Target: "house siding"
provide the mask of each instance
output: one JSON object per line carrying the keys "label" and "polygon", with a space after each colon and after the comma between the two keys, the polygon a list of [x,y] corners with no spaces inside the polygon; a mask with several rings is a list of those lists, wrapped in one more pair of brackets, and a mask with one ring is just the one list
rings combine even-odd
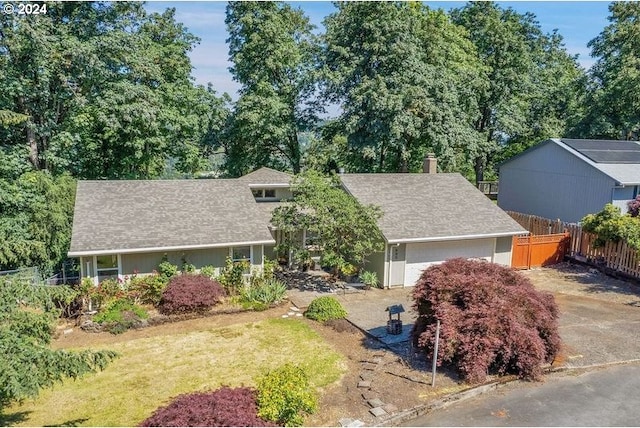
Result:
{"label": "house siding", "polygon": [[554,143],[546,142],[531,151],[504,163],[500,168],[500,188],[498,196],[498,204],[502,209],[516,211],[571,222],[579,222],[586,214],[600,211],[604,205],[612,200],[614,180]]}
{"label": "house siding", "polygon": [[386,286],[385,265],[385,254],[384,249],[383,251],[371,254],[367,257],[367,261],[364,265],[364,270],[376,272],[379,283],[379,286]]}
{"label": "house siding", "polygon": [[512,254],[512,249],[513,237],[509,236],[510,237],[502,237],[496,238],[495,249],[494,253],[493,262],[499,264],[507,266],[511,266]]}
{"label": "house siding", "polygon": [[229,253],[229,248],[217,248],[213,249],[192,250],[172,252],[159,252],[147,253],[125,254],[121,255],[122,265],[122,271],[123,275],[130,275],[136,272],[143,274],[148,274],[156,270],[166,254],[167,260],[171,263],[180,267],[183,262],[183,256],[187,263],[191,263],[198,269],[206,266],[223,267],[225,264],[225,260]]}
{"label": "house siding", "polygon": [[635,198],[637,195],[637,191],[636,186],[627,186],[625,187],[619,187],[614,189],[613,193],[612,204],[620,208],[623,214],[628,211],[628,202]]}

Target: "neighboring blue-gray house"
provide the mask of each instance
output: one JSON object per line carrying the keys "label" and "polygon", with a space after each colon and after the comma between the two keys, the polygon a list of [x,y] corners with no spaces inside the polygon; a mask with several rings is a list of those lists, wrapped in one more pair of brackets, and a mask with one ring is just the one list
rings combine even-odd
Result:
{"label": "neighboring blue-gray house", "polygon": [[504,162],[500,167],[500,185],[498,197],[498,204],[502,209],[536,215],[543,217],[571,222],[579,222],[586,214],[598,212],[609,202],[621,208],[623,213],[627,211],[627,203],[638,195],[640,188],[640,143],[635,141],[564,139],[549,139]]}

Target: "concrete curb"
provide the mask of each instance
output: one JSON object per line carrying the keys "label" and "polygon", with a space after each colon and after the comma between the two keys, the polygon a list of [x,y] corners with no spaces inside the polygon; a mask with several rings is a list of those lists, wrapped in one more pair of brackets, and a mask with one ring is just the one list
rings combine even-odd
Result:
{"label": "concrete curb", "polygon": [[[492,391],[508,384],[520,381],[521,380],[510,376],[507,378],[464,390],[444,397],[427,404],[422,404],[406,410],[401,411],[380,422],[377,426],[395,426],[401,423],[409,421],[425,415],[435,410],[443,409],[455,403]],[[578,371],[628,364],[639,363],[640,359],[633,359],[633,360],[596,364],[580,367],[567,367],[548,368],[544,371],[549,374],[554,373]]]}
{"label": "concrete curb", "polygon": [[476,387],[473,387],[463,391],[449,395],[443,398],[434,401],[430,403],[416,406],[410,409],[399,412],[386,419],[376,426],[393,426],[416,418],[427,414],[432,411],[445,408],[453,403],[471,398],[493,390],[513,380],[506,380],[504,381],[498,381]]}

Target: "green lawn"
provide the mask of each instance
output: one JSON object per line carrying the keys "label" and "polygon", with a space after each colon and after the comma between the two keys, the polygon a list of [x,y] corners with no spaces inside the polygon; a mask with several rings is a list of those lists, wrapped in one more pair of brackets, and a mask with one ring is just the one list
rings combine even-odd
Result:
{"label": "green lawn", "polygon": [[167,403],[174,396],[187,392],[213,390],[223,385],[234,386],[253,386],[255,377],[265,371],[291,361],[306,368],[313,386],[320,388],[338,380],[345,370],[342,357],[330,348],[317,333],[299,319],[271,319],[263,321],[187,333],[132,340],[108,346],[121,355],[105,371],[74,381],[68,381],[50,390],[43,390],[39,398],[5,409],[6,418],[20,420],[20,424],[30,426],[60,425],[107,426],[130,426],[139,424],[158,407]]}

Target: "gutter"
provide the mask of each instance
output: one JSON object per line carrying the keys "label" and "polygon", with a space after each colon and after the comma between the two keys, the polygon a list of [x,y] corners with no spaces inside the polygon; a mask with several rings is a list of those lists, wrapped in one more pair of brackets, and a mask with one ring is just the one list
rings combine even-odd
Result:
{"label": "gutter", "polygon": [[186,250],[207,249],[231,247],[236,246],[259,245],[275,245],[275,240],[266,240],[262,241],[236,242],[213,244],[188,245],[161,247],[133,248],[127,249],[90,250],[88,251],[71,251],[66,255],[69,257],[92,256],[118,254],[134,254],[139,253],[162,252]]}
{"label": "gutter", "polygon": [[464,240],[486,238],[495,238],[500,237],[515,236],[529,233],[524,229],[521,231],[503,232],[499,233],[487,234],[459,235],[452,236],[434,237],[411,238],[399,239],[390,239],[387,241],[389,244],[408,243],[433,242],[445,241],[460,240]]}

